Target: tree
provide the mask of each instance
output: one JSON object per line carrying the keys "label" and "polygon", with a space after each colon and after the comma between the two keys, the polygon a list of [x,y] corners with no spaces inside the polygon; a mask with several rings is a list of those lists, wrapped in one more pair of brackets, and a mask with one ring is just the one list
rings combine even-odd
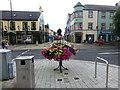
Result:
{"label": "tree", "polygon": [[113,22],[115,27],[114,31],[113,31],[115,35],[120,37],[120,7],[119,7],[116,12],[113,18]]}

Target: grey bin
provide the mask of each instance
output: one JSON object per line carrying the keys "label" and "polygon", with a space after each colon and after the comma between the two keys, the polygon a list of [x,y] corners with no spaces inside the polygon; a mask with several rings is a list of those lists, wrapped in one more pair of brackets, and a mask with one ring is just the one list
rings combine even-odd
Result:
{"label": "grey bin", "polygon": [[16,76],[17,84],[17,88],[34,88],[35,87],[35,83],[34,68],[34,56],[23,56],[19,57],[15,59],[16,65]]}
{"label": "grey bin", "polygon": [[8,63],[12,61],[12,55],[11,50],[1,49],[0,50],[0,80],[10,79],[9,78],[9,72]]}
{"label": "grey bin", "polygon": [[13,62],[9,62],[8,65],[8,69],[9,77],[10,79],[14,78],[13,69]]}

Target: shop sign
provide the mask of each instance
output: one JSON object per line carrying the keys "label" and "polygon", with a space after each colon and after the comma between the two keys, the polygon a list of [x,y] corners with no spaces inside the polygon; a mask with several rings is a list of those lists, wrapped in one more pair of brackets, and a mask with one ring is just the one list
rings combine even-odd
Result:
{"label": "shop sign", "polygon": [[111,31],[100,31],[100,34],[113,34],[113,32]]}

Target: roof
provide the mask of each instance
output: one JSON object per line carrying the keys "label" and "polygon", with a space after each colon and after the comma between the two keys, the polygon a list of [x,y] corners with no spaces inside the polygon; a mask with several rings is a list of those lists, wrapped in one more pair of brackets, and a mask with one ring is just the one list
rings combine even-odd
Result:
{"label": "roof", "polygon": [[84,4],[85,8],[84,10],[105,10],[112,11],[116,11],[117,7],[116,6],[112,6],[102,5],[92,5],[86,4],[85,6]]}
{"label": "roof", "polygon": [[118,3],[118,6],[120,6],[120,0]]}
{"label": "roof", "polygon": [[[36,20],[34,21],[38,20],[39,16],[40,16],[40,12],[24,11],[12,11],[12,20],[23,20],[21,21],[26,20]],[[11,20],[11,11],[0,11],[0,16],[3,16],[1,17],[0,18],[0,20]]]}
{"label": "roof", "polygon": [[74,8],[78,6],[83,6],[79,1],[74,7]]}

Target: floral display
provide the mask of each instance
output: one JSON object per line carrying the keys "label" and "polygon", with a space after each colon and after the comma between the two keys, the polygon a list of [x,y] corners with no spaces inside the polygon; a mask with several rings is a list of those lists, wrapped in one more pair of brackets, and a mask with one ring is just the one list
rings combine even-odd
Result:
{"label": "floral display", "polygon": [[72,56],[70,55],[76,55],[76,54],[78,51],[78,49],[74,48],[73,45],[68,44],[66,41],[65,41],[59,40],[61,41],[55,41],[52,43],[50,48],[43,49],[42,51],[42,55],[46,58],[50,60],[50,59],[54,59],[55,61],[64,60],[70,60],[68,59]]}

